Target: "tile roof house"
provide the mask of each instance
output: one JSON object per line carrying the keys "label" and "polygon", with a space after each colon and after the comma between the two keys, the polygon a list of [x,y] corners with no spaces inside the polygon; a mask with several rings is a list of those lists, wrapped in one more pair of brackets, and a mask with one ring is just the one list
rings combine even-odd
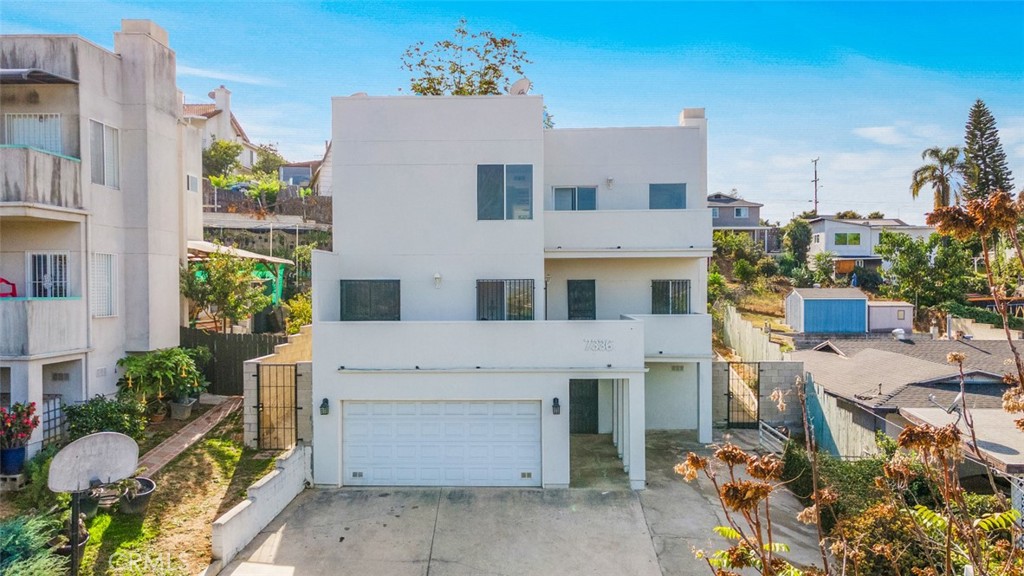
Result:
{"label": "tile roof house", "polygon": [[251,142],[245,131],[231,109],[231,91],[222,85],[212,91],[207,95],[215,102],[199,103],[184,103],[184,116],[186,121],[200,128],[202,132],[202,143],[203,149],[207,148],[216,140],[226,140],[239,143],[244,147],[238,158],[244,172],[250,171],[256,160],[258,146]]}

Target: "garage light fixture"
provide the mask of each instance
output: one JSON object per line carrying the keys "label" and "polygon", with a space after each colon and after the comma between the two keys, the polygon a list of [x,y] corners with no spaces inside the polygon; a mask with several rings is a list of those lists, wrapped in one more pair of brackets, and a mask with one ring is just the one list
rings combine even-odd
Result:
{"label": "garage light fixture", "polygon": [[328,415],[330,410],[330,404],[328,398],[323,398],[320,407],[320,415]]}
{"label": "garage light fixture", "polygon": [[556,396],[553,400],[552,407],[552,411],[554,415],[559,415],[560,413],[560,404],[559,400]]}
{"label": "garage light fixture", "polygon": [[438,272],[433,275],[434,285],[435,289],[439,289],[441,287],[442,279],[442,275]]}

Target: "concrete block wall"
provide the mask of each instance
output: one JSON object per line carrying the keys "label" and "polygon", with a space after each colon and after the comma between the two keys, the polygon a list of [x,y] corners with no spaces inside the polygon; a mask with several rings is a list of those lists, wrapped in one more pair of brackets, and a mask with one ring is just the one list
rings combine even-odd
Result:
{"label": "concrete block wall", "polygon": [[258,369],[259,363],[258,359],[246,361],[243,365],[243,441],[246,446],[253,449],[258,448],[258,424],[257,403]]}
{"label": "concrete block wall", "polygon": [[296,363],[296,384],[297,418],[297,438],[299,442],[303,442],[308,445],[312,445],[313,436],[312,425],[312,420],[314,416],[314,410],[319,410],[319,406],[315,406],[312,397],[313,371],[312,361]]}
{"label": "concrete block wall", "polygon": [[305,488],[307,479],[310,475],[308,469],[311,452],[309,447],[299,445],[278,457],[274,469],[247,489],[247,499],[237,505],[213,522],[212,533],[212,556],[214,560],[214,573],[227,564]]}
{"label": "concrete block wall", "polygon": [[276,346],[273,354],[250,360],[244,363],[243,374],[244,381],[243,386],[243,441],[247,447],[258,448],[258,416],[256,407],[258,402],[258,365],[263,364],[296,364],[296,397],[298,409],[297,416],[297,440],[312,443],[312,419],[313,415],[312,392],[312,325],[302,326],[299,333],[288,337],[287,343]]}
{"label": "concrete block wall", "polygon": [[[777,425],[786,425],[792,430],[802,426],[802,415],[796,392],[796,378],[803,375],[803,362],[761,362],[759,366],[760,406],[760,419],[770,424]],[[776,402],[770,398],[772,394],[777,388],[784,393],[785,410],[780,411]]]}

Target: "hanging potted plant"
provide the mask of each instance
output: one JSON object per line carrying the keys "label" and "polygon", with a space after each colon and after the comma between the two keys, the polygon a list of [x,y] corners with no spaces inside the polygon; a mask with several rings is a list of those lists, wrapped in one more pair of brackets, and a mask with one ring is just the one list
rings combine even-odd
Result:
{"label": "hanging potted plant", "polygon": [[9,409],[0,406],[0,473],[7,475],[14,475],[21,474],[24,467],[26,452],[26,446],[31,437],[33,430],[39,426],[40,420],[36,414],[36,402],[26,403],[16,403]]}

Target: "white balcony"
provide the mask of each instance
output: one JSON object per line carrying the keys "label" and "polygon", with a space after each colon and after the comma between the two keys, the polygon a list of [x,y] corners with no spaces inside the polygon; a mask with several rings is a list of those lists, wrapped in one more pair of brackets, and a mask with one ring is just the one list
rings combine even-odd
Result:
{"label": "white balcony", "polygon": [[18,357],[42,355],[82,350],[87,347],[86,328],[87,315],[84,300],[79,297],[64,298],[0,298],[0,357]]}
{"label": "white balcony", "polygon": [[621,316],[625,319],[639,320],[643,322],[644,336],[644,354],[647,361],[669,361],[712,357],[712,323],[711,316],[706,314],[658,315],[647,315],[631,314]]}
{"label": "white balcony", "polygon": [[712,221],[710,209],[685,209],[681,210],[607,210],[585,211],[548,211],[544,212],[545,228],[545,257],[550,258],[577,258],[710,256],[712,251]]}
{"label": "white balcony", "polygon": [[314,326],[314,357],[337,362],[347,370],[438,370],[442,371],[505,370],[515,371],[546,370],[616,370],[633,371],[644,368],[644,330],[642,322],[626,319],[607,321],[575,321],[357,322],[317,322]]}
{"label": "white balcony", "polygon": [[28,147],[5,145],[0,147],[0,172],[3,176],[0,185],[0,215],[77,220],[83,212],[83,200],[81,184],[81,162],[76,159]]}

